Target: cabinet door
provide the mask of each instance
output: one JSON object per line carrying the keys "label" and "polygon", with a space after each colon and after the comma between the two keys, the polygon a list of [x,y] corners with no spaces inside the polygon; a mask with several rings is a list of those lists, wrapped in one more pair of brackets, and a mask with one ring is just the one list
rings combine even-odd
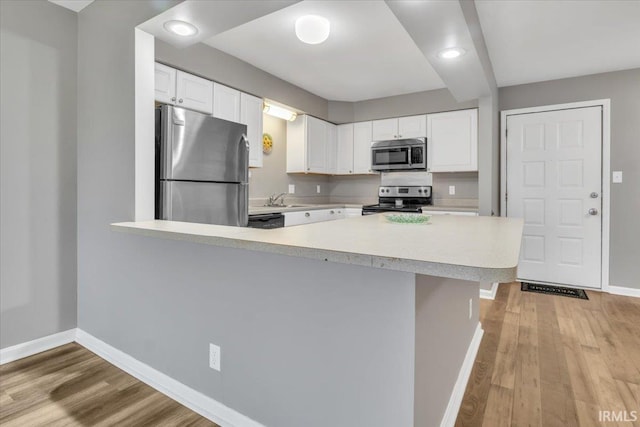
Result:
{"label": "cabinet door", "polygon": [[306,135],[307,141],[307,171],[315,173],[326,173],[326,147],[327,127],[328,123],[310,116],[307,116],[307,123]]}
{"label": "cabinet door", "polygon": [[286,144],[286,173],[307,173],[307,146],[306,139],[307,115],[298,115],[294,121],[287,121]]}
{"label": "cabinet door", "polygon": [[326,173],[331,174],[336,174],[337,170],[337,126],[327,122],[326,127],[327,132],[326,137]]}
{"label": "cabinet door", "polygon": [[173,104],[176,102],[176,70],[163,64],[155,63],[155,79],[154,83],[155,87],[155,100],[162,103]]}
{"label": "cabinet door", "polygon": [[222,119],[238,123],[240,120],[240,93],[239,91],[217,83],[213,83],[213,116]]}
{"label": "cabinet door", "polygon": [[372,131],[372,122],[364,122],[354,123],[354,128],[353,173],[356,174],[365,174],[372,173],[371,168],[371,153]]}
{"label": "cabinet door", "polygon": [[353,174],[354,146],[354,123],[337,125],[337,142],[336,165],[336,174]]}
{"label": "cabinet door", "polygon": [[247,135],[250,144],[249,159],[249,167],[262,167],[263,163],[263,146],[262,142],[263,126],[263,113],[262,111],[263,103],[262,99],[241,92],[240,107],[240,123],[247,125]]}
{"label": "cabinet door", "polygon": [[213,82],[181,71],[177,71],[176,95],[177,99],[176,105],[209,114],[212,112],[212,90]]}
{"label": "cabinet door", "polygon": [[374,120],[372,123],[372,134],[371,141],[391,140],[396,139],[398,134],[398,118],[391,118],[393,119]]}
{"label": "cabinet door", "polygon": [[472,109],[427,115],[428,147],[429,152],[428,161],[432,172],[478,171],[477,136],[477,109]]}
{"label": "cabinet door", "polygon": [[426,121],[426,115],[420,115],[416,116],[412,116],[402,117],[398,119],[398,138],[412,138],[425,137],[427,136]]}

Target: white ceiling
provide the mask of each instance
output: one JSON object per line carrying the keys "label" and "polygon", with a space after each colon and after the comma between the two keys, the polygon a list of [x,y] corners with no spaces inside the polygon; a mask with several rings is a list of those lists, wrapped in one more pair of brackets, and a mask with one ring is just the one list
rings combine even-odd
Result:
{"label": "white ceiling", "polygon": [[[311,1],[307,0],[262,17],[219,34],[203,42],[225,52],[326,99],[341,101],[356,101],[435,89],[445,87],[443,82],[383,0],[331,1]],[[294,27],[296,18],[308,14],[317,14],[325,17],[331,21],[331,31],[328,41],[318,45],[307,45],[296,39]]]}
{"label": "white ceiling", "polygon": [[640,0],[547,1],[533,0],[507,1],[501,0],[476,0],[476,6],[498,86],[506,86],[640,67]]}
{"label": "white ceiling", "polygon": [[49,0],[50,2],[66,8],[74,11],[79,12],[93,2],[95,0]]}

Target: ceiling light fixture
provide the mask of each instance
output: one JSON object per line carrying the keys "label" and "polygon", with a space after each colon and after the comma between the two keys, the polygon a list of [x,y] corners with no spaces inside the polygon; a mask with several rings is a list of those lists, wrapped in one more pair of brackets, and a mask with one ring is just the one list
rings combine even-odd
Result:
{"label": "ceiling light fixture", "polygon": [[193,25],[187,22],[178,20],[172,20],[164,23],[164,29],[174,34],[185,37],[193,36],[198,33],[198,29]]}
{"label": "ceiling light fixture", "polygon": [[452,59],[457,58],[465,54],[466,50],[462,48],[456,47],[452,48],[444,49],[437,54],[438,57],[442,59]]}
{"label": "ceiling light fixture", "polygon": [[297,113],[276,105],[269,104],[265,102],[264,104],[263,111],[265,113],[275,117],[290,121],[294,121],[297,117]]}
{"label": "ceiling light fixture", "polygon": [[297,19],[295,23],[295,32],[298,39],[307,44],[319,44],[327,40],[330,32],[330,22],[326,18],[316,15],[306,15]]}

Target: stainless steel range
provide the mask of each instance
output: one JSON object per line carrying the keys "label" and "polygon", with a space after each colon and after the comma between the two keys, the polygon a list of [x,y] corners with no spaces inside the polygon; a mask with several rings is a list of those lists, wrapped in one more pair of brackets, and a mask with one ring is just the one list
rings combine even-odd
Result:
{"label": "stainless steel range", "polygon": [[373,205],[363,206],[362,215],[368,215],[383,212],[408,212],[421,213],[423,206],[432,205],[432,186],[379,186],[379,204]]}

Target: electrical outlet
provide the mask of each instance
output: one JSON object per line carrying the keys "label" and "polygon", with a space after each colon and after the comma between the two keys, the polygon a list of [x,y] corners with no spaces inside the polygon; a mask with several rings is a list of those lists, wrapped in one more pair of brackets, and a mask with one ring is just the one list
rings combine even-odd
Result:
{"label": "electrical outlet", "polygon": [[316,188],[317,193],[321,193],[321,186],[319,185],[317,185]]}
{"label": "electrical outlet", "polygon": [[449,188],[449,195],[455,195],[455,187],[454,185],[450,185]]}
{"label": "electrical outlet", "polygon": [[612,182],[615,183],[622,183],[623,181],[623,172],[621,171],[614,171],[612,175]]}
{"label": "electrical outlet", "polygon": [[295,185],[293,184],[289,184],[288,187],[288,193],[291,194],[295,194]]}
{"label": "electrical outlet", "polygon": [[209,359],[209,367],[217,371],[221,371],[221,350],[219,346],[210,343],[209,350],[210,350]]}
{"label": "electrical outlet", "polygon": [[470,297],[469,302],[469,319],[473,318],[472,317],[473,311],[473,301]]}

